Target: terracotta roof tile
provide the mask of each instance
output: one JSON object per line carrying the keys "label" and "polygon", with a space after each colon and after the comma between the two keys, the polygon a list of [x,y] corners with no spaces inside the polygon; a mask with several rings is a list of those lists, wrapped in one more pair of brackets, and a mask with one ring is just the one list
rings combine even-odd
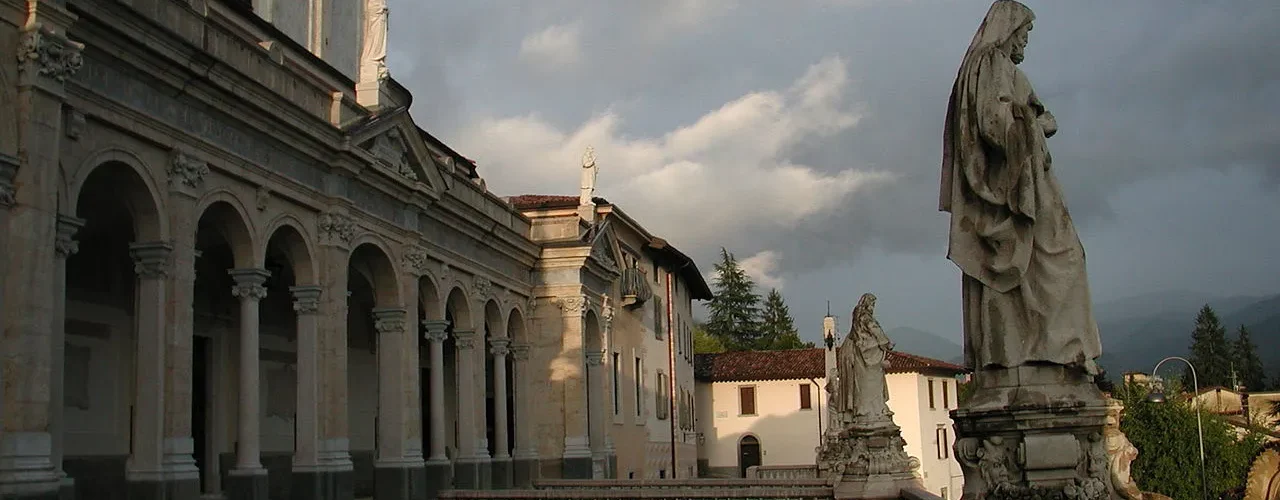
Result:
{"label": "terracotta roof tile", "polygon": [[[826,376],[824,348],[805,349],[770,351],[745,351],[697,355],[695,363],[695,378],[701,381],[720,382],[782,380],[821,378]],[[941,372],[955,375],[967,371],[964,367],[943,361],[892,350],[889,354],[889,367],[886,373],[931,372]]]}

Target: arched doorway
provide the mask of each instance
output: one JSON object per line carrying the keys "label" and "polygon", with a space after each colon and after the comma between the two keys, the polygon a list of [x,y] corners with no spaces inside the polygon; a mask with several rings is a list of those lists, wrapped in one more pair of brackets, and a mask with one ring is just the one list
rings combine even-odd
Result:
{"label": "arched doorway", "polygon": [[356,247],[351,253],[348,268],[348,313],[347,317],[348,367],[348,432],[352,459],[356,468],[353,492],[356,498],[373,497],[375,487],[375,476],[373,472],[382,438],[379,428],[381,409],[380,369],[384,361],[380,359],[383,355],[395,355],[396,345],[380,346],[375,312],[399,308],[398,287],[395,269],[387,253],[380,247],[369,242]]}
{"label": "arched doorway", "polygon": [[739,442],[739,465],[741,477],[746,478],[749,467],[762,465],[761,447],[758,438],[752,435],[745,435]]}

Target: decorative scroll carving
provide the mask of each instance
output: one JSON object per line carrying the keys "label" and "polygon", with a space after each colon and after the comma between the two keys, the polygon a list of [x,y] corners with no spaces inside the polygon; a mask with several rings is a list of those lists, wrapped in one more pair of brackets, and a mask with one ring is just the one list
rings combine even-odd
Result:
{"label": "decorative scroll carving", "polygon": [[209,174],[210,170],[206,162],[181,151],[174,151],[168,173],[169,187],[176,188],[198,189],[203,183],[205,176]]}
{"label": "decorative scroll carving", "polygon": [[473,291],[477,300],[483,300],[492,297],[492,285],[489,279],[483,276],[478,276],[474,276]]}
{"label": "decorative scroll carving", "polygon": [[476,339],[477,335],[475,331],[459,330],[454,331],[455,344],[460,349],[474,349],[476,346]]}
{"label": "decorative scroll carving", "polygon": [[407,312],[402,309],[379,309],[373,311],[375,330],[381,335],[396,335],[403,334],[405,330]]}
{"label": "decorative scroll carving", "polygon": [[421,276],[427,274],[428,270],[428,258],[425,250],[417,246],[410,246],[405,251],[403,258],[403,266],[406,271],[417,276]]}
{"label": "decorative scroll carving", "polygon": [[295,286],[289,288],[294,298],[294,309],[296,313],[301,315],[308,314],[316,314],[319,310],[319,300],[324,288],[317,286]]}
{"label": "decorative scroll carving", "polygon": [[263,269],[233,269],[228,271],[228,274],[232,276],[235,284],[232,288],[232,295],[237,298],[242,300],[259,301],[266,297],[268,291],[263,285],[270,276],[270,272]]}
{"label": "decorative scroll carving", "polygon": [[337,212],[329,212],[321,215],[318,220],[318,226],[323,240],[333,243],[341,242],[348,245],[354,238],[355,234],[355,223],[350,216]]}
{"label": "decorative scroll carving", "polygon": [[77,72],[83,64],[82,53],[85,46],[43,27],[39,22],[27,27],[20,43],[17,56],[20,74],[34,70],[41,76],[48,77],[59,83],[63,83]]}
{"label": "decorative scroll carving", "polygon": [[136,274],[143,279],[160,279],[167,276],[169,265],[169,260],[172,250],[172,246],[164,242],[154,242],[150,243],[130,244],[130,253],[134,260]]}
{"label": "decorative scroll carving", "polygon": [[586,308],[588,302],[586,296],[572,296],[568,297],[562,297],[554,299],[556,303],[561,309],[563,315],[571,317],[576,316],[585,316]]}
{"label": "decorative scroll carving", "polygon": [[449,322],[446,320],[427,320],[422,323],[425,328],[424,338],[432,342],[444,342],[447,338]]}
{"label": "decorative scroll carving", "polygon": [[490,339],[490,352],[495,356],[505,356],[509,354],[511,342],[508,338],[495,337],[495,338]]}
{"label": "decorative scroll carving", "polygon": [[79,229],[85,224],[85,220],[65,215],[59,215],[57,219],[55,239],[55,251],[58,256],[65,259],[78,252],[78,242],[73,238]]}

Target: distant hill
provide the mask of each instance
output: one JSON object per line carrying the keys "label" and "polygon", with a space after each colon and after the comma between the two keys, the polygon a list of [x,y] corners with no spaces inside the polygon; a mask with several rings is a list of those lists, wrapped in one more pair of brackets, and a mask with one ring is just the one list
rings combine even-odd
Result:
{"label": "distant hill", "polygon": [[1095,305],[1095,313],[1102,336],[1104,354],[1099,361],[1113,379],[1117,379],[1125,371],[1148,371],[1161,359],[1167,356],[1185,356],[1188,352],[1195,317],[1203,305],[1208,304],[1215,309],[1227,330],[1228,338],[1234,338],[1237,329],[1242,324],[1248,327],[1269,377],[1275,377],[1280,368],[1280,295],[1265,297],[1252,297],[1244,296],[1220,297],[1192,292],[1164,292],[1129,298]]}
{"label": "distant hill", "polygon": [[933,333],[909,327],[898,327],[889,329],[885,333],[895,345],[895,350],[954,363],[963,363],[963,353],[961,345],[954,341]]}

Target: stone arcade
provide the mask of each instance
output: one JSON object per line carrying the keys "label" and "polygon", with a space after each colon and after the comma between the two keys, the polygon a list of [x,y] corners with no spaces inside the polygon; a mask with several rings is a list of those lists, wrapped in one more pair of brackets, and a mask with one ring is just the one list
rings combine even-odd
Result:
{"label": "stone arcade", "polygon": [[[585,372],[601,362],[601,352],[583,352],[607,338],[612,303],[622,302],[619,271],[601,268],[615,248],[560,255],[554,281],[539,273],[547,250],[532,235],[530,218],[485,189],[473,163],[416,126],[407,111],[412,98],[389,74],[385,62],[386,3],[329,3],[309,13],[302,2],[227,0],[0,0],[0,74],[0,301],[3,365],[0,447],[0,497],[53,499],[61,492],[82,498],[187,499],[220,494],[226,498],[419,498],[443,487],[476,488],[528,485],[536,477],[592,477],[591,462],[611,463],[598,413],[533,411],[535,392],[550,387],[567,394],[562,404],[608,400],[610,388]],[[560,429],[556,444],[540,443],[542,428]]]}

